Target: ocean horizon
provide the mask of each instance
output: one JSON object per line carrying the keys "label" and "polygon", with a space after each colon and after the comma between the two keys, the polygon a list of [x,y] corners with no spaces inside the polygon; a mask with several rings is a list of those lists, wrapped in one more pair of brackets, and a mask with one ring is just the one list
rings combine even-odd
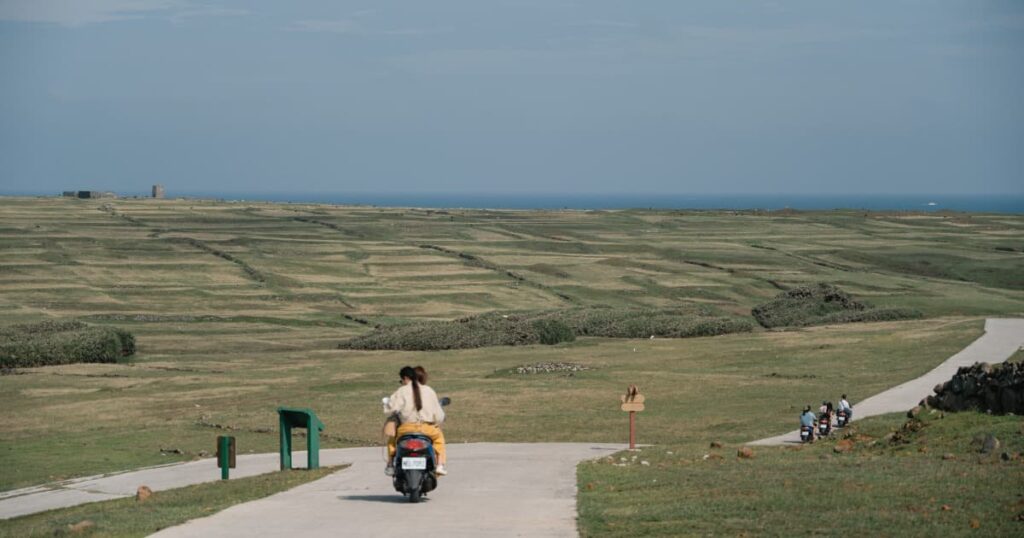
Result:
{"label": "ocean horizon", "polygon": [[[392,207],[411,207],[441,209],[566,209],[589,210],[610,209],[777,210],[784,209],[813,210],[859,209],[877,211],[920,211],[927,212],[950,211],[1024,214],[1024,194],[989,194],[979,195],[945,194],[938,195],[896,194],[861,195],[851,194],[806,195],[800,194],[498,194],[462,193],[341,193],[226,192],[176,191],[168,190],[167,198],[190,198],[232,201],[248,201]],[[53,196],[49,193],[0,192],[4,196]],[[148,197],[148,192],[116,193],[123,197]]]}

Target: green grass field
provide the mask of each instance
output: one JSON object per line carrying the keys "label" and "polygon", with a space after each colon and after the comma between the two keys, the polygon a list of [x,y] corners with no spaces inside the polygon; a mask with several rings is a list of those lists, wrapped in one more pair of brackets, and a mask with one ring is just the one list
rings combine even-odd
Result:
{"label": "green grass field", "polygon": [[[182,200],[86,200],[2,198],[0,206],[0,324],[69,318],[128,329],[137,337],[137,355],[119,364],[84,364],[13,370],[0,377],[0,404],[6,412],[0,442],[0,490],[65,478],[187,459],[213,449],[215,437],[230,430],[242,452],[276,451],[276,406],[312,406],[327,424],[327,448],[379,443],[379,397],[392,391],[400,365],[424,364],[439,392],[454,398],[446,433],[450,441],[624,441],[626,424],[617,399],[630,382],[641,386],[649,407],[640,417],[640,441],[696,453],[714,439],[733,444],[790,430],[801,405],[846,393],[855,401],[928,370],[981,334],[983,316],[1024,314],[1024,217],[1001,215],[906,215],[851,212],[796,213],[430,210]],[[373,325],[456,318],[490,311],[519,312],[597,305],[668,308],[697,306],[740,317],[784,287],[828,281],[877,306],[919,308],[927,319],[734,334],[708,338],[636,340],[585,338],[553,346],[500,347],[436,352],[353,351],[337,349],[338,342],[371,331]],[[594,368],[574,375],[510,375],[511,367],[543,361],[578,362]],[[598,529],[610,501],[581,496],[584,529]],[[612,522],[635,522],[628,514]]]}

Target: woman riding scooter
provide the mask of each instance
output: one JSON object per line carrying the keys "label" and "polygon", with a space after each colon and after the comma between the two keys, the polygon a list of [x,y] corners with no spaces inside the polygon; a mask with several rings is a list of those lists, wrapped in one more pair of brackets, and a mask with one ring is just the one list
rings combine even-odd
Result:
{"label": "woman riding scooter", "polygon": [[399,423],[395,437],[388,440],[388,464],[384,472],[390,476],[394,473],[393,461],[396,449],[397,438],[409,433],[418,433],[431,437],[438,459],[437,475],[446,475],[446,456],[444,436],[439,427],[443,422],[445,417],[439,400],[435,392],[429,386],[420,383],[416,370],[412,367],[406,365],[399,373],[402,386],[389,397],[384,412],[389,417],[396,416]]}

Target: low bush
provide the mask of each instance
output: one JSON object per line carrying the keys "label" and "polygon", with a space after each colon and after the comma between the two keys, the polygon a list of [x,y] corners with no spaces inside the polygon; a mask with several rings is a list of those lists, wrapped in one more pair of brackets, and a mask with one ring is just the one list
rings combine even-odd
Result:
{"label": "low bush", "polygon": [[30,367],[87,362],[116,362],[119,358],[135,354],[135,341],[133,335],[119,328],[91,326],[77,321],[47,321],[41,323],[9,326],[0,329],[0,367],[8,368],[19,367]]}
{"label": "low bush", "polygon": [[752,314],[759,324],[767,328],[788,327],[798,327],[823,324],[914,319],[922,317],[922,313],[912,309],[876,309],[865,303],[859,302],[833,284],[819,283],[812,285],[798,287],[781,293],[770,301],[752,309]]}
{"label": "low bush", "polygon": [[460,349],[504,345],[556,344],[575,340],[576,336],[592,336],[622,338],[647,338],[652,336],[676,338],[698,336],[708,336],[752,330],[752,324],[747,320],[711,316],[684,310],[620,309],[592,307],[526,314],[505,315],[490,313],[452,321],[420,322],[379,328],[372,332],[341,343],[338,347],[346,349],[387,350],[429,350]]}

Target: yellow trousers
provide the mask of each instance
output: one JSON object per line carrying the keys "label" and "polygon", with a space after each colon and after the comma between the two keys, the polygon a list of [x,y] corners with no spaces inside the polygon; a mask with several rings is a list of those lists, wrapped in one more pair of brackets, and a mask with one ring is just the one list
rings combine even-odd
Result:
{"label": "yellow trousers", "polygon": [[435,450],[440,464],[446,464],[445,439],[441,429],[431,424],[421,423],[406,423],[398,426],[396,436],[389,438],[387,446],[388,450],[389,461],[394,457],[396,450],[397,439],[405,434],[413,433],[417,433],[425,435],[431,438]]}

